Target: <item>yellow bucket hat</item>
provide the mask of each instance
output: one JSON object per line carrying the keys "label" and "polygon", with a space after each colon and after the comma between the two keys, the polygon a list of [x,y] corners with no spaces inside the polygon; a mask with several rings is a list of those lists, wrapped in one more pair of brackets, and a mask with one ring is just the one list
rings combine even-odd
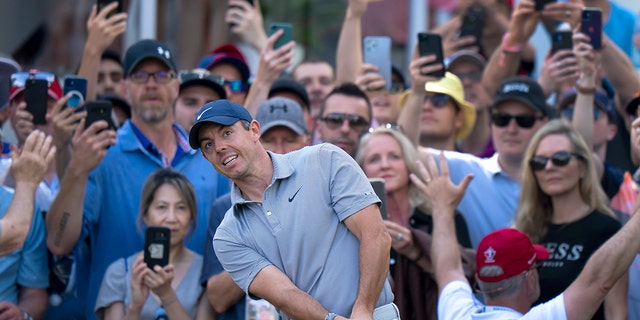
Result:
{"label": "yellow bucket hat", "polygon": [[464,90],[461,82],[457,76],[449,72],[446,72],[444,77],[437,81],[431,82],[427,82],[425,85],[425,91],[428,92],[445,94],[454,99],[464,115],[464,120],[462,125],[456,133],[456,139],[459,140],[463,139],[469,135],[473,128],[476,120],[476,111],[474,106],[469,102],[464,99]]}

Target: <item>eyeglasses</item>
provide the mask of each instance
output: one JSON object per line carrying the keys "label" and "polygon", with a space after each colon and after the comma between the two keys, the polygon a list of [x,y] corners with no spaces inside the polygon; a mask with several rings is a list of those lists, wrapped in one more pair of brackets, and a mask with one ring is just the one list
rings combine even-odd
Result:
{"label": "eyeglasses", "polygon": [[[428,100],[434,108],[442,108],[446,106],[452,99],[449,95],[438,93],[434,94],[429,94],[424,97],[424,99],[423,103],[426,103]],[[457,106],[454,101],[454,106],[455,104],[457,108]]]}
{"label": "eyeglasses", "polygon": [[35,79],[46,80],[49,87],[55,80],[55,75],[51,73],[47,72],[19,72],[11,74],[11,83],[13,87],[25,87],[27,79]]}
{"label": "eyeglasses", "polygon": [[563,167],[569,164],[571,156],[575,156],[581,160],[582,156],[578,154],[567,151],[560,151],[555,153],[551,157],[539,156],[535,156],[529,160],[529,164],[533,171],[540,171],[545,169],[547,164],[548,160],[551,160],[554,166],[559,167]]}
{"label": "eyeglasses", "polygon": [[181,83],[199,79],[207,80],[218,84],[221,86],[223,86],[225,82],[224,78],[220,75],[214,74],[204,69],[192,69],[194,70],[181,71],[178,76]]}
{"label": "eyeglasses", "polygon": [[392,82],[389,91],[391,94],[403,92],[406,88],[404,83],[400,82]]}
{"label": "eyeglasses", "polygon": [[339,113],[329,113],[324,117],[319,120],[325,122],[329,129],[334,130],[339,128],[343,125],[345,121],[348,121],[349,126],[353,129],[359,131],[365,131],[369,127],[370,123],[364,117],[357,115],[353,114]]}
{"label": "eyeglasses", "polygon": [[463,82],[465,78],[472,82],[480,82],[482,78],[482,72],[480,71],[471,71],[473,72],[469,72],[461,73],[463,72],[457,73],[452,73],[455,75],[459,78],[461,82]]}
{"label": "eyeglasses", "polygon": [[514,115],[498,113],[493,113],[491,116],[493,124],[499,127],[507,127],[513,118],[515,119],[518,126],[525,129],[532,128],[535,124],[536,120],[542,119],[542,116],[528,115]]}
{"label": "eyeglasses", "polygon": [[224,79],[224,86],[228,87],[232,93],[238,94],[240,93],[244,93],[246,90],[246,85],[243,80],[228,80]]}
{"label": "eyeglasses", "polygon": [[139,84],[143,84],[147,83],[150,77],[153,77],[155,81],[159,84],[166,84],[176,77],[175,73],[171,71],[163,70],[153,73],[138,70],[133,72],[129,75],[129,79],[134,83]]}
{"label": "eyeglasses", "polygon": [[112,82],[117,83],[121,81],[123,77],[123,73],[119,71],[113,71],[108,73],[100,72],[98,74],[98,83],[101,83],[105,81],[106,77],[110,78]]}
{"label": "eyeglasses", "polygon": [[[562,113],[565,118],[569,120],[571,120],[573,116],[574,112],[575,109],[573,105],[571,105],[564,109]],[[597,107],[594,107],[593,110],[593,116],[594,120],[598,120],[601,114],[601,109]]]}

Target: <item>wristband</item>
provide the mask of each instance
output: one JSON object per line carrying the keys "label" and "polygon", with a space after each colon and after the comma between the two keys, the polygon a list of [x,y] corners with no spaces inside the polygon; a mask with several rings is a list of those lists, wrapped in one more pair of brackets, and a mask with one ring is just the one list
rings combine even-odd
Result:
{"label": "wristband", "polygon": [[337,316],[337,314],[330,312],[325,316],[326,317],[323,319],[327,320],[334,320]]}
{"label": "wristband", "polygon": [[509,32],[507,32],[503,35],[501,43],[502,51],[509,53],[521,53],[524,48],[525,44],[522,43],[520,44],[509,45],[507,42],[507,39],[509,35]]}
{"label": "wristband", "polygon": [[577,92],[583,94],[594,94],[596,91],[595,85],[594,87],[584,87],[582,86],[578,83],[577,82],[575,86]]}

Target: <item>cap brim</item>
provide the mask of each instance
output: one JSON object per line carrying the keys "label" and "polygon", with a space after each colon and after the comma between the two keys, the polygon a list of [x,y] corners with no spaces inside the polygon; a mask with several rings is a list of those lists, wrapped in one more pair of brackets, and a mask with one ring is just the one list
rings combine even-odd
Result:
{"label": "cap brim", "polygon": [[276,127],[280,126],[285,127],[291,130],[300,136],[306,134],[306,131],[301,128],[300,127],[293,124],[292,122],[284,120],[277,120],[269,123],[264,126],[261,126],[261,135],[273,128]]}
{"label": "cap brim", "polygon": [[529,100],[522,97],[516,96],[506,96],[508,97],[503,97],[496,99],[493,103],[493,107],[494,107],[506,101],[518,101],[523,103],[529,107],[533,110],[537,112],[541,112],[546,115],[547,115],[546,111],[542,109],[545,106],[537,106],[534,104]]}
{"label": "cap brim", "polygon": [[547,260],[550,258],[550,254],[547,249],[543,246],[535,244],[534,243],[533,247],[536,254],[536,260],[538,261],[542,261]]}
{"label": "cap brim", "polygon": [[200,148],[199,141],[199,131],[202,126],[208,123],[219,124],[225,126],[229,126],[240,120],[236,117],[224,116],[214,116],[216,117],[205,118],[207,119],[196,120],[196,123],[192,127],[189,133],[189,143],[192,149],[196,149]]}
{"label": "cap brim", "polygon": [[175,72],[176,68],[171,64],[167,58],[162,55],[158,54],[151,54],[149,55],[143,56],[133,61],[129,70],[125,70],[125,77],[129,77],[132,72],[136,69],[137,65],[141,63],[143,60],[150,59],[156,59],[160,61],[162,63],[169,69]]}
{"label": "cap brim", "polygon": [[220,99],[226,99],[226,92],[223,86],[217,84],[211,81],[203,79],[192,79],[194,80],[187,81],[181,84],[180,83],[180,88],[181,92],[182,90],[191,86],[197,85],[204,86],[213,90],[220,96]]}

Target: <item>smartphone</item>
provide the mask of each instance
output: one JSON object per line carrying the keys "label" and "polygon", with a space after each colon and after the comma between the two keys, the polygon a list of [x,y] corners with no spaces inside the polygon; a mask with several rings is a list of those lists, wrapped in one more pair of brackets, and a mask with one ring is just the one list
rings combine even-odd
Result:
{"label": "smartphone", "polygon": [[108,14],[107,17],[108,18],[115,14],[123,12],[123,0],[97,0],[97,4],[98,12],[99,12],[105,7],[111,3],[113,2],[117,2],[118,4],[117,8],[113,11]]}
{"label": "smartphone", "polygon": [[582,13],[581,22],[581,32],[589,36],[590,38],[590,42],[594,50],[598,50],[602,48],[602,13],[601,9],[590,7],[583,9]]}
{"label": "smartphone", "polygon": [[369,178],[369,180],[376,194],[381,201],[379,208],[383,219],[386,220],[388,216],[386,204],[387,201],[386,198],[385,181],[381,178]]}
{"label": "smartphone", "polygon": [[33,124],[46,124],[46,118],[48,99],[48,84],[47,80],[41,79],[27,79],[25,84],[24,99],[27,105],[26,110],[32,114],[33,118]]}
{"label": "smartphone", "polygon": [[535,0],[535,10],[537,11],[541,11],[543,10],[545,5],[547,4],[556,2],[556,0]]}
{"label": "smartphone", "polygon": [[108,129],[114,130],[115,127],[112,118],[112,102],[105,100],[98,100],[94,101],[88,101],[85,105],[85,109],[87,112],[85,123],[85,130],[89,127],[94,123],[100,120],[105,120],[108,124]]}
{"label": "smartphone", "polygon": [[444,62],[441,37],[439,34],[422,32],[418,34],[418,41],[419,53],[421,57],[429,55],[436,55],[436,61],[430,64],[442,64],[443,68],[437,71],[433,72],[427,75],[441,78],[445,76]]}
{"label": "smartphone", "polygon": [[144,256],[144,261],[151,270],[157,265],[163,267],[169,264],[170,229],[165,227],[154,227],[152,226],[147,228],[145,233]]}
{"label": "smartphone", "polygon": [[378,69],[378,73],[382,75],[386,83],[384,90],[391,90],[392,80],[391,73],[392,68],[391,63],[391,38],[386,36],[368,36],[363,39],[363,57],[364,63],[375,65]]}
{"label": "smartphone", "polygon": [[573,46],[573,42],[572,38],[573,34],[571,31],[556,31],[551,34],[551,53],[552,55],[561,50],[572,50]]}
{"label": "smartphone", "polygon": [[476,47],[481,48],[480,39],[481,41],[486,12],[485,8],[479,4],[474,4],[468,8],[463,16],[462,23],[458,37],[471,36],[475,36],[475,43],[469,45],[468,47]]}
{"label": "smartphone", "polygon": [[293,36],[292,25],[289,23],[279,22],[270,23],[268,30],[270,36],[277,32],[277,31],[281,29],[285,32],[275,41],[273,48],[275,50],[279,48],[293,40]]}
{"label": "smartphone", "polygon": [[72,96],[68,99],[67,105],[72,108],[76,108],[83,104],[85,100],[86,96],[87,82],[86,78],[77,76],[67,76],[64,81],[64,95],[71,93]]}

